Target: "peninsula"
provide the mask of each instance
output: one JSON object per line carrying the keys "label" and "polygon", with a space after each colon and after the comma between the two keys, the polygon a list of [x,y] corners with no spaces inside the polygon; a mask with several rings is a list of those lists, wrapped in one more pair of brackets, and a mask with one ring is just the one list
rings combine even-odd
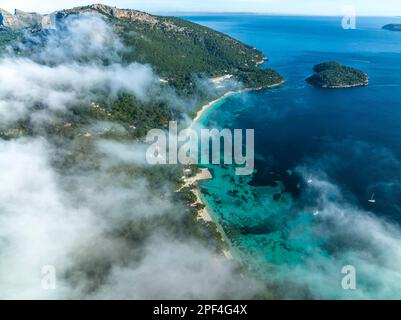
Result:
{"label": "peninsula", "polygon": [[[61,156],[56,162],[59,174],[68,174],[85,158],[95,176],[103,174],[96,164],[103,155],[96,148],[105,138],[110,145],[119,142],[129,143],[141,141],[148,131],[156,128],[163,129],[169,121],[184,121],[188,118],[194,118],[194,125],[206,111],[218,102],[234,93],[276,87],[285,81],[277,71],[260,66],[269,59],[259,50],[220,32],[176,17],[152,15],[138,10],[124,9],[98,4],[62,10],[47,14],[30,13],[17,10],[13,13],[0,9],[0,57],[23,58],[49,70],[59,63],[33,58],[40,57],[55,41],[64,52],[62,65],[81,64],[97,67],[101,71],[118,65],[121,73],[126,67],[138,64],[151,67],[156,82],[149,88],[147,99],[142,99],[124,87],[115,95],[109,94],[108,89],[88,92],[92,99],[71,106],[68,111],[56,113],[49,123],[41,123],[49,140],[58,141],[56,147]],[[187,172],[188,168],[162,166],[150,169],[132,162],[125,164],[113,164],[110,180],[117,179],[123,174],[131,180],[146,179],[154,192],[151,197],[157,201],[166,197],[162,185],[178,186],[173,194],[174,205],[184,212],[183,221],[175,222],[176,211],[166,216],[161,224],[167,228],[184,229],[188,237],[195,238],[213,251],[231,258],[229,244],[222,229],[207,210],[200,195],[198,181],[212,178],[210,172],[192,166],[190,171],[196,173],[192,178],[182,180],[182,171]],[[0,138],[9,140],[43,134],[37,131],[29,114],[0,131]],[[118,230],[118,239],[136,244],[152,232],[153,221],[145,223],[150,227],[142,233],[139,221],[127,222],[121,226],[123,231]],[[99,41],[107,47],[99,46],[98,52],[79,52],[79,56],[69,54],[67,44],[87,38],[89,44],[96,43],[92,36],[96,26],[101,27]],[[120,129],[116,131],[107,130],[110,124]],[[127,81],[138,81],[134,74]],[[86,146],[81,148],[73,147],[78,144]],[[188,105],[180,106],[189,100]]]}
{"label": "peninsula", "polygon": [[[92,5],[62,10],[48,14],[29,13],[17,10],[12,14],[0,8],[0,49],[7,44],[12,46],[27,34],[33,34],[46,37],[47,31],[57,28],[67,17],[85,14],[100,14],[118,36],[127,49],[122,55],[124,62],[135,62],[151,65],[161,78],[163,83],[172,87],[181,95],[192,96],[198,92],[193,77],[197,75],[203,75],[210,78],[231,75],[233,79],[240,82],[247,88],[265,88],[281,84],[283,80],[282,76],[274,70],[267,68],[261,68],[260,65],[268,59],[262,52],[229,36],[206,27],[176,17],[158,16],[131,9],[121,9],[101,4]],[[29,42],[29,39],[22,39],[26,45],[32,46],[32,50],[41,50],[40,46]],[[211,97],[202,97],[211,101]]]}

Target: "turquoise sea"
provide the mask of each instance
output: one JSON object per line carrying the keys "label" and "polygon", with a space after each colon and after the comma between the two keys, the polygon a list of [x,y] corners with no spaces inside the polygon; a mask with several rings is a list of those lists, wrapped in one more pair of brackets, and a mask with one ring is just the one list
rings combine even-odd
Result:
{"label": "turquoise sea", "polygon": [[[205,127],[255,129],[255,173],[251,176],[242,177],[234,175],[234,166],[209,166],[214,178],[201,186],[203,198],[231,241],[237,257],[270,286],[279,298],[401,298],[401,292],[401,38],[401,33],[382,30],[382,26],[388,23],[401,23],[401,18],[385,18],[365,17],[357,18],[357,30],[343,30],[340,17],[295,17],[251,15],[209,16],[188,16],[184,18],[225,33],[263,51],[270,60],[264,66],[274,68],[285,77],[287,83],[276,89],[233,95],[215,106],[201,119]],[[367,87],[332,90],[315,88],[305,82],[315,64],[333,60],[361,69],[369,74],[371,84]],[[342,286],[342,268],[346,265],[354,266],[356,271],[356,290],[345,290]],[[368,202],[373,197],[377,202]]]}

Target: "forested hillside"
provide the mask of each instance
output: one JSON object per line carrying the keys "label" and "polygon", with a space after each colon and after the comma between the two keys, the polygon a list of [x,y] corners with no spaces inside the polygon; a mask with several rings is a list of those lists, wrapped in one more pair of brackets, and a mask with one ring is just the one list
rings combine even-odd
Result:
{"label": "forested hillside", "polygon": [[[151,166],[144,160],[144,137],[151,128],[166,128],[170,120],[187,120],[203,102],[214,99],[232,87],[224,87],[218,92],[209,78],[231,74],[235,88],[272,86],[281,83],[282,77],[273,70],[259,68],[256,64],[266,58],[261,52],[216,31],[176,18],[154,16],[134,10],[122,10],[101,5],[93,5],[44,15],[17,12],[13,15],[0,10],[0,148],[16,184],[5,198],[0,215],[6,223],[17,220],[15,232],[23,234],[20,249],[29,247],[31,238],[37,240],[38,259],[47,259],[57,249],[57,257],[49,262],[57,265],[57,272],[67,291],[62,298],[114,296],[116,274],[126,269],[131,279],[148,282],[132,291],[138,298],[210,298],[255,297],[254,289],[244,292],[241,288],[250,288],[246,273],[233,260],[215,264],[225,245],[214,222],[197,222],[199,204],[190,186],[177,191],[182,185],[183,165]],[[169,282],[176,273],[191,278],[195,272],[200,277],[213,275],[206,291],[201,280],[194,285],[182,282],[172,295]],[[15,292],[25,290],[27,284],[22,281],[2,290],[10,297]],[[23,270],[17,272],[38,274],[40,263],[32,265],[15,265]],[[147,293],[146,288],[160,274],[156,288],[162,281],[166,291],[154,290]],[[0,249],[19,259],[26,253],[6,248],[0,242]],[[142,274],[142,269],[151,274],[150,278]],[[168,255],[158,252],[162,246]],[[128,297],[120,292],[116,297]],[[39,297],[45,292],[39,288]]]}

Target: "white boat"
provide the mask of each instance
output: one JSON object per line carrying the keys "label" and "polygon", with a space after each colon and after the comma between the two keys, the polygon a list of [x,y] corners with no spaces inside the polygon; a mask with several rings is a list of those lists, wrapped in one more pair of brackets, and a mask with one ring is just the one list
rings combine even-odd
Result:
{"label": "white boat", "polygon": [[320,212],[318,210],[314,212],[313,215],[315,216],[319,215]]}
{"label": "white boat", "polygon": [[371,199],[368,200],[368,202],[372,203],[376,203],[376,200],[374,198],[375,194],[373,192]]}
{"label": "white boat", "polygon": [[312,181],[312,177],[311,175],[307,181],[308,184],[312,184],[313,180]]}

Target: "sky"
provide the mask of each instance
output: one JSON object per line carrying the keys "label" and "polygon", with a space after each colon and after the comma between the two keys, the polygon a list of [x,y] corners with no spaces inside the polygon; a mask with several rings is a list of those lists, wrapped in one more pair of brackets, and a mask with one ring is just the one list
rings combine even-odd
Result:
{"label": "sky", "polygon": [[380,2],[377,0],[101,0],[12,0],[0,0],[0,7],[11,12],[16,8],[21,10],[45,13],[51,12],[59,9],[70,8],[75,6],[91,4],[97,1],[106,4],[123,8],[129,8],[141,10],[153,13],[172,12],[242,12],[265,13],[310,15],[343,15],[344,11],[347,6],[354,6],[357,15],[392,16],[396,16],[401,15],[401,0],[385,0]]}

